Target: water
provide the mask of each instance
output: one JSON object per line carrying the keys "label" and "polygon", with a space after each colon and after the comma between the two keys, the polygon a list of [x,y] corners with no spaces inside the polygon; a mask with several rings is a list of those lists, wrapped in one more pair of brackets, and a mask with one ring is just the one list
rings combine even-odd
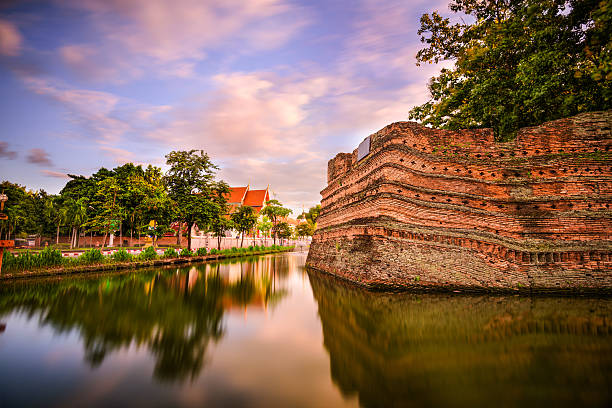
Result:
{"label": "water", "polygon": [[416,407],[531,406],[611,406],[612,379],[611,299],[542,298],[371,293],[304,268],[305,254],[295,253],[180,268],[143,270],[120,274],[43,280],[0,285],[0,323],[6,326],[0,334],[0,407],[49,406],[252,406],[261,407],[412,406]]}

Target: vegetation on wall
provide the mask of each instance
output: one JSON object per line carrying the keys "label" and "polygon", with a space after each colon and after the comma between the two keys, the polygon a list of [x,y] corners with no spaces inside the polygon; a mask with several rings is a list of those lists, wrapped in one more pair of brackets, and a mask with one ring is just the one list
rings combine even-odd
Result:
{"label": "vegetation on wall", "polygon": [[436,11],[422,16],[418,33],[426,46],[417,53],[417,64],[453,61],[455,66],[442,69],[439,76],[431,78],[428,87],[432,98],[427,102],[412,109],[408,117],[434,127],[451,129],[474,128],[493,128],[497,140],[510,140],[519,128],[574,115],[583,112],[612,109],[612,6],[609,1],[588,0],[454,0],[449,3],[449,9],[457,15],[459,22],[443,17]]}

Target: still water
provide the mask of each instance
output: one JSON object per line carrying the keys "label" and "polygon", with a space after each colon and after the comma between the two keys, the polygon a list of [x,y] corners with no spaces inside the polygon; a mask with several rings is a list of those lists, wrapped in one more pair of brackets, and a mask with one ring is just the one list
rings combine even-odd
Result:
{"label": "still water", "polygon": [[142,270],[119,274],[43,280],[0,285],[0,366],[0,407],[140,406],[240,406],[273,407],[409,406],[413,407],[534,406],[610,406],[612,402],[612,299],[600,299],[371,293],[304,268],[306,253],[291,253],[179,268]]}

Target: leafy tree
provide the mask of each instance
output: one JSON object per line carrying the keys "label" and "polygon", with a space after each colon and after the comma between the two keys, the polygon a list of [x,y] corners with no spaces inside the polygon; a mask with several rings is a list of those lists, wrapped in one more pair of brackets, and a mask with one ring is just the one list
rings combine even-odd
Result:
{"label": "leafy tree", "polygon": [[[225,211],[225,201],[224,195],[230,191],[228,185],[221,181],[216,183],[214,176],[218,167],[211,162],[208,155],[200,150],[191,150],[189,151],[174,151],[166,155],[166,164],[171,167],[167,172],[165,178],[170,198],[175,202],[176,217],[180,224],[187,223],[188,239],[188,249],[191,250],[191,233],[193,226],[197,223],[203,228],[213,222],[218,227],[220,223],[217,211]],[[179,238],[180,236],[180,225],[179,226]]]}
{"label": "leafy tree", "polygon": [[61,212],[60,217],[67,220],[71,227],[71,231],[70,248],[77,247],[79,243],[78,236],[79,238],[79,231],[82,225],[86,222],[87,212],[89,201],[86,197],[82,197],[76,200],[69,198],[64,202]]}
{"label": "leafy tree", "polygon": [[59,244],[60,227],[66,221],[61,210],[62,202],[61,197],[57,196],[50,196],[45,200],[44,207],[44,213],[46,218],[56,226],[56,244]]}
{"label": "leafy tree", "polygon": [[8,220],[0,220],[0,236],[4,236],[6,240],[19,234],[25,234],[37,231],[36,220],[34,216],[34,192],[26,190],[27,189],[23,186],[5,181],[0,184],[0,192],[4,192],[8,197],[8,201],[5,202],[4,213],[8,216]]}
{"label": "leafy tree", "polygon": [[95,231],[104,232],[103,246],[105,246],[107,237],[110,231],[114,231],[118,227],[117,220],[120,222],[122,217],[125,212],[118,199],[118,195],[121,190],[116,178],[112,176],[99,181],[97,185],[97,191],[91,207],[96,208],[97,212],[85,225]]}
{"label": "leafy tree", "polygon": [[288,223],[284,221],[281,221],[274,225],[272,230],[273,230],[275,236],[277,236],[281,238],[288,238],[292,235],[292,231]]}
{"label": "leafy tree", "polygon": [[217,238],[218,248],[220,251],[221,243],[221,239],[226,236],[226,233],[231,230],[234,226],[233,222],[225,216],[224,212],[217,206],[216,215],[212,216],[208,223],[208,228],[213,234]]}
{"label": "leafy tree", "polygon": [[274,240],[274,245],[276,245],[277,232],[275,228],[283,219],[293,212],[290,209],[283,207],[281,203],[276,199],[266,201],[266,205],[261,211],[262,214],[268,216],[272,224],[272,228]]}
{"label": "leafy tree", "polygon": [[608,1],[590,0],[452,0],[449,5],[451,11],[468,16],[464,22],[453,23],[436,12],[422,15],[418,33],[426,47],[417,53],[417,63],[437,63],[444,60],[454,61],[454,67],[442,69],[439,76],[432,78],[428,86],[431,96],[429,101],[412,109],[408,116],[428,125],[451,129],[492,127],[498,141],[511,139],[519,128],[585,112],[612,108],[612,7]]}
{"label": "leafy tree", "polygon": [[296,230],[297,236],[302,237],[308,236],[312,236],[314,233],[315,229],[315,225],[310,222],[304,222],[297,225]]}
{"label": "leafy tree", "polygon": [[265,215],[264,214],[258,222],[256,227],[258,231],[262,232],[262,235],[267,236],[273,225],[270,221],[270,219]]}
{"label": "leafy tree", "polygon": [[320,214],[321,208],[320,203],[315,206],[310,208],[308,212],[305,212],[298,216],[298,219],[307,221],[300,224],[296,227],[296,231],[297,235],[301,237],[306,236],[312,236],[316,229],[317,224],[316,222]]}
{"label": "leafy tree", "polygon": [[242,248],[245,233],[251,231],[254,227],[257,222],[257,217],[254,213],[253,208],[249,206],[240,206],[231,216],[231,220],[236,228],[241,234],[241,246]]}

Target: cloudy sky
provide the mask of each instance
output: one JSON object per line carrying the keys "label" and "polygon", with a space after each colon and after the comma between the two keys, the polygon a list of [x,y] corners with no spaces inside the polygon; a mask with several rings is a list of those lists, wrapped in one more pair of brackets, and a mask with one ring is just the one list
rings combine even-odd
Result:
{"label": "cloudy sky", "polygon": [[426,82],[440,67],[415,65],[415,54],[421,46],[417,33],[421,13],[436,10],[446,14],[446,1],[410,0],[309,0],[77,0],[17,1],[1,0],[0,13],[0,179],[55,193],[67,182],[66,173],[89,175],[103,165],[109,169],[126,162],[149,163],[165,168],[164,154],[177,149],[204,149],[221,169],[218,175],[232,185],[270,186],[278,199],[295,209],[307,208],[320,200],[319,192],[325,185],[327,161],[339,151],[352,151],[363,138],[391,122],[405,120],[410,108],[427,100]]}

